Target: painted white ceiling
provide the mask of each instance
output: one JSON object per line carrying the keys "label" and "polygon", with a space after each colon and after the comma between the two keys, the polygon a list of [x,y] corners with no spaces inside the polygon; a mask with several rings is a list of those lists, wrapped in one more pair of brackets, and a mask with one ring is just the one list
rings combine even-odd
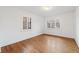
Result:
{"label": "painted white ceiling", "polygon": [[20,8],[23,9],[36,14],[42,16],[52,16],[64,13],[72,11],[74,11],[76,7],[72,6],[50,6],[53,8],[50,10],[46,10],[42,9],[42,6],[25,6]]}

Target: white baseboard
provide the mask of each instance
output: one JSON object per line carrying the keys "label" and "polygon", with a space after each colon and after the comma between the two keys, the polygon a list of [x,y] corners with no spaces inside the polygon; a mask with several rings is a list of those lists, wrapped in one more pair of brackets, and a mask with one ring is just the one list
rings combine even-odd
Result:
{"label": "white baseboard", "polygon": [[76,38],[75,40],[78,47],[79,49],[79,43]]}
{"label": "white baseboard", "polygon": [[57,36],[62,37],[74,39],[76,38],[69,37],[62,35],[53,34],[47,33],[43,33],[45,34]]}
{"label": "white baseboard", "polygon": [[18,41],[12,42],[8,44],[2,45],[1,47],[13,44],[24,40],[29,39],[36,36],[43,34],[44,33],[38,33],[40,34],[35,34],[32,36],[27,38],[19,39]]}

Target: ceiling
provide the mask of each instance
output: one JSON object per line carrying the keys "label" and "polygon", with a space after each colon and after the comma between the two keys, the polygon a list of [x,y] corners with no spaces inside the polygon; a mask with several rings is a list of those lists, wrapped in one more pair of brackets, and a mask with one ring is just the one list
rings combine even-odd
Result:
{"label": "ceiling", "polygon": [[52,7],[51,10],[44,10],[42,7],[44,6],[25,6],[20,8],[23,9],[33,13],[41,16],[52,16],[62,14],[67,12],[74,11],[76,7],[74,6],[50,6]]}

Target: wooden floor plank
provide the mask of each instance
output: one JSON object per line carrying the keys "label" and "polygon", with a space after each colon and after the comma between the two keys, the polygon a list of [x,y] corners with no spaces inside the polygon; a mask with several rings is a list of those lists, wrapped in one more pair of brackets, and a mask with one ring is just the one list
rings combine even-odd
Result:
{"label": "wooden floor plank", "polygon": [[2,47],[2,49],[1,47],[2,53],[61,53],[59,52],[64,53],[78,53],[79,51],[79,49],[74,39],[72,39],[68,38],[70,39],[66,38],[59,37],[48,35],[42,34],[44,35],[40,35],[29,39],[23,40],[25,41],[17,42],[17,43]]}

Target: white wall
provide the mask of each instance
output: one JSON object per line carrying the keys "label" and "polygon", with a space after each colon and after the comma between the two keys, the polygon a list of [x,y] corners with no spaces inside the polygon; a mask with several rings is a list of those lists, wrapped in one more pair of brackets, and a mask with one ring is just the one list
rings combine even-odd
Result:
{"label": "white wall", "polygon": [[[23,10],[16,7],[0,7],[0,47],[3,46],[17,42],[22,40],[25,39],[38,35],[42,33],[44,27],[43,26],[43,17],[37,16],[33,14]],[[27,31],[23,31],[22,28],[22,17],[24,16],[28,16],[32,17],[32,29]]]}
{"label": "white wall", "polygon": [[75,15],[76,17],[76,42],[79,48],[79,6],[78,8],[77,6]]}
{"label": "white wall", "polygon": [[[56,35],[61,36],[72,38],[75,38],[75,12],[74,11],[70,11],[72,12],[65,13],[58,15],[50,17],[46,17],[45,26],[45,33],[48,34]],[[54,19],[59,19],[60,23],[60,28],[56,28],[50,29],[47,28],[47,21],[50,20],[56,20]]]}

